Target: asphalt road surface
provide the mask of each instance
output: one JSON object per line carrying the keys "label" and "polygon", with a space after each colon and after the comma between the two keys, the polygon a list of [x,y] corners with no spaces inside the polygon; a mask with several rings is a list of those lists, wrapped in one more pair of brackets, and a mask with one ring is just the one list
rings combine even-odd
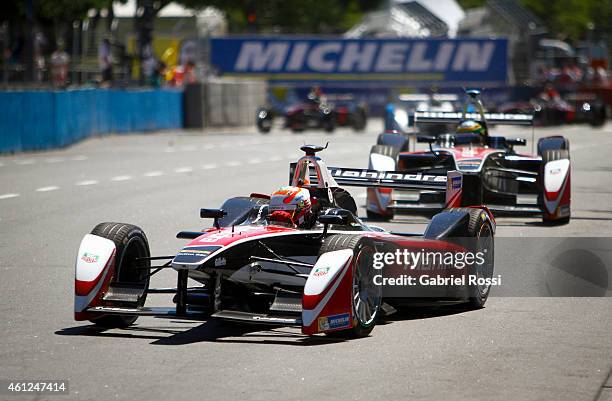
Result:
{"label": "asphalt road surface", "polygon": [[[329,165],[364,166],[380,125],[373,123],[363,135],[340,129],[332,136],[317,131],[298,135],[279,131],[266,135],[228,130],[222,133],[174,132],[146,135],[123,135],[90,140],[62,150],[0,157],[0,271],[1,363],[0,380],[56,379],[69,381],[70,394],[49,399],[278,400],[388,399],[437,400],[612,400],[612,297],[491,297],[485,309],[465,313],[458,309],[419,309],[399,315],[376,327],[370,338],[336,343],[322,335],[307,339],[296,330],[225,327],[217,324],[140,317],[136,325],[127,330],[96,331],[91,325],[72,320],[74,260],[81,237],[102,221],[128,222],[141,226],[147,234],[154,254],[172,254],[184,243],[174,238],[177,231],[202,229],[207,223],[198,218],[200,207],[217,207],[228,197],[258,192],[270,193],[288,181],[288,163],[300,157],[299,144],[331,142],[323,156]],[[612,124],[600,130],[582,126],[536,129],[536,137],[560,133],[570,137],[573,168],[572,222],[565,227],[540,226],[537,218],[499,218],[497,237],[612,237]],[[402,218],[384,226],[403,231],[424,229],[425,218]],[[176,275],[169,271],[154,277],[152,285],[173,286]],[[506,128],[504,134],[531,137],[530,129]],[[167,297],[151,296],[147,303],[169,304]],[[365,199],[363,189],[352,191],[361,207]],[[43,399],[47,396],[24,395],[24,399]],[[0,393],[0,400],[17,398]]]}

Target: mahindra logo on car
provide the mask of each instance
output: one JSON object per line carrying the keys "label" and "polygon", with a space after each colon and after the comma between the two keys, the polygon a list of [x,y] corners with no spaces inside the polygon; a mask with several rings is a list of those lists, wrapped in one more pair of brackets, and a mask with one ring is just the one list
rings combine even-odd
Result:
{"label": "mahindra logo on car", "polygon": [[381,180],[404,180],[411,181],[434,182],[447,182],[447,176],[437,175],[430,175],[418,173],[414,174],[405,174],[397,172],[386,172],[366,170],[345,170],[337,169],[332,171],[332,177],[357,178]]}

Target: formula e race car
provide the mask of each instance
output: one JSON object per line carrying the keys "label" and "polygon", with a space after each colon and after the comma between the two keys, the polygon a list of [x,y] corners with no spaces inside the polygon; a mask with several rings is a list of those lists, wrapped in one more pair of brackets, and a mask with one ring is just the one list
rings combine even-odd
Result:
{"label": "formula e race car", "polygon": [[[482,308],[488,296],[493,272],[494,220],[486,208],[476,207],[449,208],[433,218],[423,234],[392,233],[363,223],[356,215],[357,208],[354,199],[339,185],[368,186],[386,186],[403,189],[446,189],[446,176],[431,175],[426,179],[405,177],[403,173],[344,168],[328,168],[316,153],[325,148],[306,144],[301,149],[306,153],[292,168],[291,186],[282,188],[271,196],[255,194],[228,199],[219,209],[201,209],[200,217],[214,219],[213,227],[202,231],[177,233],[177,238],[191,240],[174,256],[151,256],[146,234],[134,225],[118,223],[101,223],[83,238],[77,255],[75,286],[75,320],[88,320],[103,327],[119,328],[130,325],[140,316],[201,320],[216,319],[235,322],[300,327],[303,334],[325,333],[349,337],[368,336],[380,315],[404,304],[402,299],[390,297],[384,299],[383,287],[373,279],[377,271],[373,266],[376,252],[392,252],[403,249],[416,249],[424,252],[433,251],[460,252],[475,248],[487,255],[483,263],[464,269],[462,273],[483,279],[457,286],[441,286],[433,302],[462,302],[474,308]],[[177,288],[153,288],[149,286],[150,277],[162,269],[174,269],[178,274]],[[174,294],[175,307],[144,307],[147,294]],[[453,206],[458,206],[462,188],[460,182],[448,191]],[[437,264],[422,264],[412,270],[432,273]],[[472,246],[457,238],[473,238],[479,240]],[[188,286],[188,278],[196,282],[197,286]],[[152,266],[155,261],[164,261],[162,265]],[[453,177],[460,178],[462,173],[453,172]]]}
{"label": "formula e race car", "polygon": [[577,93],[573,94],[567,94],[563,97],[551,98],[540,97],[532,99],[527,102],[513,102],[502,104],[499,108],[500,113],[534,113],[534,122],[536,125],[545,126],[581,123],[588,124],[594,127],[600,127],[604,125],[607,119],[605,104],[593,94],[587,93]]}
{"label": "formula e race car", "polygon": [[[474,105],[479,113],[466,113],[467,107],[460,113],[431,112],[415,113],[415,123],[431,124],[449,123],[460,124],[456,132],[430,136],[417,136],[417,142],[429,143],[429,151],[405,151],[408,137],[388,132],[382,139],[387,142],[371,147],[369,167],[376,170],[398,170],[416,177],[422,177],[431,174],[445,174],[453,169],[463,173],[462,180],[470,182],[470,192],[463,191],[463,196],[471,197],[469,203],[486,205],[492,212],[500,214],[541,215],[544,222],[568,223],[570,219],[570,170],[569,141],[561,136],[552,136],[539,139],[537,147],[537,155],[515,153],[514,147],[527,145],[525,139],[489,135],[487,124],[532,125],[533,115],[517,114],[485,113],[476,90],[467,91],[469,103]],[[444,191],[430,190],[411,190],[384,188],[368,188],[366,207],[369,219],[391,219],[395,214],[408,213],[434,213],[445,208]]]}
{"label": "formula e race car", "polygon": [[267,133],[271,130],[275,117],[280,114],[284,117],[283,128],[288,128],[295,132],[299,132],[309,129],[322,129],[328,132],[333,132],[336,127],[351,127],[355,131],[364,131],[367,121],[367,110],[365,105],[354,102],[353,96],[347,95],[316,95],[311,93],[306,101],[292,105],[281,112],[277,112],[267,107],[260,107],[257,111],[256,124],[260,133]]}

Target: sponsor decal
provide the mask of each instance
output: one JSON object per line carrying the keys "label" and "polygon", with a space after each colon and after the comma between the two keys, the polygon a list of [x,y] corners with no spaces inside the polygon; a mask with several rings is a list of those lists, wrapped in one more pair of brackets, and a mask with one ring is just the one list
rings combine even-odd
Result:
{"label": "sponsor decal", "polygon": [[313,275],[317,277],[320,277],[326,275],[330,271],[330,267],[318,267],[313,271]]}
{"label": "sponsor decal", "polygon": [[225,266],[226,264],[227,263],[225,258],[223,257],[218,257],[220,258],[216,258],[214,263],[216,267]]}
{"label": "sponsor decal", "polygon": [[460,169],[464,169],[469,170],[478,169],[483,161],[479,159],[468,159],[466,160],[462,160],[457,162],[457,167]]}
{"label": "sponsor decal", "polygon": [[447,178],[445,175],[431,175],[419,173],[413,174],[406,174],[399,172],[386,172],[370,170],[352,169],[333,169],[331,173],[333,178],[349,178],[379,180],[392,180],[397,181],[402,180],[409,181],[432,182],[446,182]]}
{"label": "sponsor decal", "polygon": [[80,259],[85,262],[88,263],[95,263],[99,260],[99,256],[97,255],[86,252],[84,252]]}
{"label": "sponsor decal", "polygon": [[561,169],[560,168],[556,168],[554,169],[550,169],[549,173],[551,174],[549,175],[559,175],[561,173]]}
{"label": "sponsor decal", "polygon": [[348,313],[344,314],[340,314],[331,316],[321,317],[318,320],[318,331],[326,331],[345,328],[350,328],[350,317]]}
{"label": "sponsor decal", "polygon": [[189,249],[185,250],[181,250],[178,255],[185,256],[205,256],[211,253],[210,251],[194,250]]}
{"label": "sponsor decal", "polygon": [[295,80],[324,79],[329,80],[338,79],[384,81],[388,80],[417,81],[425,80],[505,82],[507,78],[507,40],[503,39],[381,39],[308,38],[304,37],[297,39],[252,36],[239,38],[222,37],[211,39],[211,61],[222,74],[266,75],[272,79]]}
{"label": "sponsor decal", "polygon": [[454,176],[456,177],[452,177],[449,183],[448,188],[452,189],[453,190],[460,189],[462,186],[462,176]]}

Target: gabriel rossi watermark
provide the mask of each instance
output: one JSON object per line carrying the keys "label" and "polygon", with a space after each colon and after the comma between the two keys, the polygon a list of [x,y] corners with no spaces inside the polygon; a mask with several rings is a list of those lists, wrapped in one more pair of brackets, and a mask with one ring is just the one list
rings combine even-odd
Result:
{"label": "gabriel rossi watermark", "polygon": [[488,257],[487,250],[474,252],[444,251],[396,249],[395,252],[374,252],[372,265],[375,270],[373,281],[375,285],[382,286],[495,286],[501,285],[501,275],[492,277],[492,258]]}

